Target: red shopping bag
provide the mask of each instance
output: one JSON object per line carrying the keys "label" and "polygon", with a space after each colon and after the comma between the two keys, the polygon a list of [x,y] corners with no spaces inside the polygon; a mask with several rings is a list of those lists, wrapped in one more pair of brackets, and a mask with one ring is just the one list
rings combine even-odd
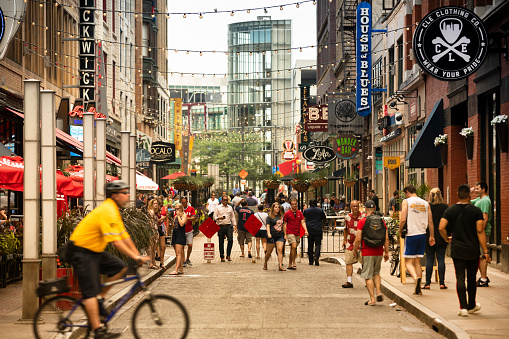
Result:
{"label": "red shopping bag", "polygon": [[253,214],[252,214],[245,223],[244,226],[248,232],[249,232],[254,236],[255,236],[262,226],[262,224],[260,220]]}
{"label": "red shopping bag", "polygon": [[209,217],[199,226],[199,230],[208,238],[211,238],[220,228],[213,219]]}

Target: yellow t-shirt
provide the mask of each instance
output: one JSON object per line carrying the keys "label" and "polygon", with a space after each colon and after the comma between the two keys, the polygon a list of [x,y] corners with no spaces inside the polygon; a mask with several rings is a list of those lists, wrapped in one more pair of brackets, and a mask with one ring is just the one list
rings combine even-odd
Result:
{"label": "yellow t-shirt", "polygon": [[74,241],[74,245],[80,247],[96,252],[103,252],[109,242],[125,239],[129,237],[122,220],[116,202],[109,198],[90,213],[80,222],[71,235],[70,240]]}

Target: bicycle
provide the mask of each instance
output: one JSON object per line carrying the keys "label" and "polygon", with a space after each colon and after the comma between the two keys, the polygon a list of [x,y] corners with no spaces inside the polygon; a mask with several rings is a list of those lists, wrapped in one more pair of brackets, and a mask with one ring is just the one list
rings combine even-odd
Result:
{"label": "bicycle", "polygon": [[[103,284],[103,287],[119,284],[124,282],[136,280],[136,282],[114,307],[110,313],[103,319],[104,327],[140,288],[144,293],[144,297],[135,308],[131,320],[131,324],[134,337],[138,339],[150,337],[165,338],[186,338],[189,328],[189,317],[187,311],[181,302],[172,296],[161,294],[152,294],[141,280],[140,274],[136,270],[136,275]],[[33,328],[36,339],[70,338],[71,332],[73,338],[87,338],[91,331],[83,303],[83,299],[79,299],[61,294],[70,291],[65,277],[41,282],[37,291],[40,298],[41,297],[53,294],[60,294],[46,300],[39,308],[34,317]]]}
{"label": "bicycle", "polygon": [[393,251],[391,255],[390,263],[391,263],[390,271],[390,275],[393,275],[397,273],[398,278],[400,275],[400,245],[398,244]]}

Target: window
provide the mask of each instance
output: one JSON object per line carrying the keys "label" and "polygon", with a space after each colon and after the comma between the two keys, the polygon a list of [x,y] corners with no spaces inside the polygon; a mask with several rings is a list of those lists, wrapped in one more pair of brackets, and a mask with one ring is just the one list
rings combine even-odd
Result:
{"label": "window", "polygon": [[[383,70],[382,58],[379,58],[373,65],[373,69],[372,73],[373,84],[372,88],[383,88]],[[382,92],[373,92],[372,94],[373,98],[373,102],[375,102],[381,99],[382,97]]]}
{"label": "window", "polygon": [[147,23],[143,23],[142,36],[142,56],[144,57],[148,57],[149,55],[148,51],[149,43],[149,24]]}
{"label": "window", "polygon": [[400,87],[403,82],[403,58],[404,60],[403,51],[403,42],[402,38],[397,41],[398,57],[397,63],[398,67],[398,73],[397,78],[398,76],[398,82],[397,84],[398,88]]}
{"label": "window", "polygon": [[115,20],[116,16],[114,10],[115,12],[115,0],[111,0],[112,14],[112,29],[115,34]]}
{"label": "window", "polygon": [[113,113],[116,114],[115,110],[116,108],[115,101],[116,83],[116,63],[117,62],[113,61],[112,68],[112,88],[113,92],[112,95],[112,99]]}
{"label": "window", "polygon": [[389,65],[388,84],[388,96],[392,96],[394,92],[394,76],[395,72],[394,57],[394,47],[389,48],[389,61],[388,59]]}
{"label": "window", "polygon": [[103,0],[103,21],[106,22],[107,22],[107,11],[106,13],[107,5],[107,0]]}

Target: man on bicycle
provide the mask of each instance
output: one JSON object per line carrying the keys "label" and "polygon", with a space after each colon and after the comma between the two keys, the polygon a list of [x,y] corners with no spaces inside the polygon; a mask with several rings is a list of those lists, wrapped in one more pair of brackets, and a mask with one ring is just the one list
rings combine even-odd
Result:
{"label": "man on bicycle", "polygon": [[73,244],[70,257],[70,262],[73,266],[77,276],[81,290],[91,329],[95,332],[95,338],[117,338],[121,333],[110,333],[100,324],[100,314],[105,315],[102,299],[111,287],[101,288],[100,274],[108,275],[106,282],[120,279],[126,272],[126,266],[123,261],[105,251],[106,246],[111,243],[122,253],[140,263],[150,259],[147,257],[141,256],[126,230],[122,221],[119,208],[125,206],[129,200],[129,186],[120,180],[106,183],[106,200],[83,219],[76,228],[69,239]]}

